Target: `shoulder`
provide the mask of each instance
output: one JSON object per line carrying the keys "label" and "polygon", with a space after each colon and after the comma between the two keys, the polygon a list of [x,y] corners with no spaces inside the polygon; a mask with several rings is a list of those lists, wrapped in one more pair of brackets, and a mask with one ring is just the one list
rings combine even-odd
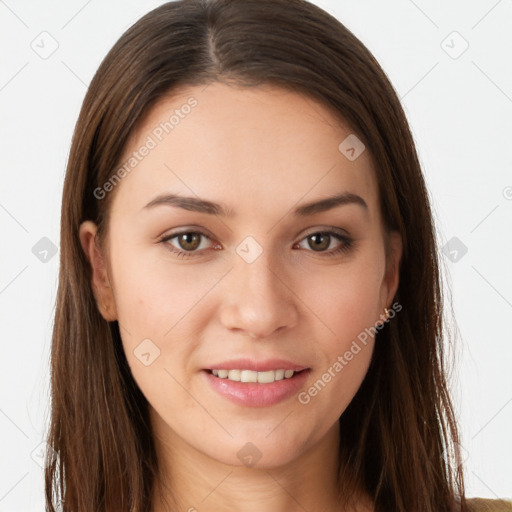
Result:
{"label": "shoulder", "polygon": [[468,498],[467,500],[468,508],[469,512],[512,512],[512,500],[502,499],[495,499],[473,498]]}

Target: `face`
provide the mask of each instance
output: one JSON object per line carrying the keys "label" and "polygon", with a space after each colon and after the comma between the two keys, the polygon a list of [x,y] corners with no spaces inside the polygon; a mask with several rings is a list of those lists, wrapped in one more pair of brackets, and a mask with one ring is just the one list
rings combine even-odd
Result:
{"label": "face", "polygon": [[[152,420],[157,436],[171,444],[190,447],[213,459],[238,466],[246,462],[246,455],[259,458],[258,466],[271,467],[292,461],[326,436],[356,393],[368,369],[375,339],[367,330],[382,322],[384,307],[390,307],[398,285],[399,236],[392,234],[390,241],[393,258],[385,256],[385,236],[379,207],[376,170],[366,149],[356,158],[338,147],[353,132],[323,106],[309,98],[274,87],[235,88],[215,83],[207,87],[189,87],[161,101],[132,135],[119,167],[127,163],[118,183],[104,186],[101,193],[113,193],[106,252],[100,253],[93,248],[94,223],[85,222],[80,229],[81,242],[93,266],[93,285],[103,317],[119,322],[123,346],[134,378],[149,402]],[[324,203],[334,196],[341,196],[341,200]]]}

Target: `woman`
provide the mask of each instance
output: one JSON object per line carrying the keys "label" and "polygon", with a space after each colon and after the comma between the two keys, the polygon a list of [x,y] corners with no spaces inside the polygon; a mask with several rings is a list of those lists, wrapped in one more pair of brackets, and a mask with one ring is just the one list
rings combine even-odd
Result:
{"label": "woman", "polygon": [[484,500],[484,505],[465,498],[457,428],[445,378],[443,308],[434,228],[426,188],[407,121],[394,90],[372,55],[342,24],[317,7],[301,0],[186,0],[163,5],[142,18],[122,36],[100,66],[87,92],[74,135],[63,193],[60,277],[52,351],[52,415],[48,441],[58,455],[47,463],[46,490],[48,511],[60,500],[64,511],[81,511],[266,510],[439,512],[477,510],[512,510],[505,502]]}

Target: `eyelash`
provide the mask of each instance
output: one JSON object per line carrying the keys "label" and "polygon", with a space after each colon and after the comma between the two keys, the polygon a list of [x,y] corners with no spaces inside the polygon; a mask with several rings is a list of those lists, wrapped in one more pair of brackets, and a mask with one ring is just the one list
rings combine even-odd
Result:
{"label": "eyelash", "polygon": [[[336,238],[343,243],[339,248],[328,251],[320,251],[317,253],[327,257],[333,257],[349,251],[352,249],[354,240],[347,236],[331,230],[323,230],[321,231],[317,231],[310,233],[301,239],[299,243],[311,236],[316,235],[328,235]],[[166,242],[184,234],[197,234],[208,239],[211,239],[207,234],[199,230],[187,230],[170,234],[157,241],[160,243],[164,243],[169,251],[178,257],[185,258],[195,257],[200,251],[186,251],[180,250]],[[311,250],[310,250],[310,252],[316,252]]]}

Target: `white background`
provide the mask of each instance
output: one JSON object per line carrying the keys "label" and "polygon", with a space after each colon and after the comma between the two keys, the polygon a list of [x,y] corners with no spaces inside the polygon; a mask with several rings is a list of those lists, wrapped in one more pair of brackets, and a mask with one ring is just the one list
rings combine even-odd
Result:
{"label": "white background", "polygon": [[[462,431],[468,496],[512,497],[512,346],[511,341],[512,291],[512,1],[419,1],[320,0],[315,2],[338,18],[370,49],[385,70],[403,102],[415,138],[432,200],[441,245],[456,236],[468,250],[456,263],[443,256],[460,334],[453,392]],[[43,510],[43,470],[32,457],[43,440],[48,410],[48,362],[58,274],[58,253],[43,264],[31,250],[43,236],[59,246],[60,204],[64,172],[73,130],[86,89],[102,58],[125,30],[142,15],[164,2],[113,0],[0,1],[0,164],[1,174],[0,203],[0,306],[1,316],[0,399],[0,512]],[[58,43],[56,51],[45,60],[32,49],[44,36],[46,49]],[[453,59],[464,47],[464,39],[470,45],[464,53]]]}

